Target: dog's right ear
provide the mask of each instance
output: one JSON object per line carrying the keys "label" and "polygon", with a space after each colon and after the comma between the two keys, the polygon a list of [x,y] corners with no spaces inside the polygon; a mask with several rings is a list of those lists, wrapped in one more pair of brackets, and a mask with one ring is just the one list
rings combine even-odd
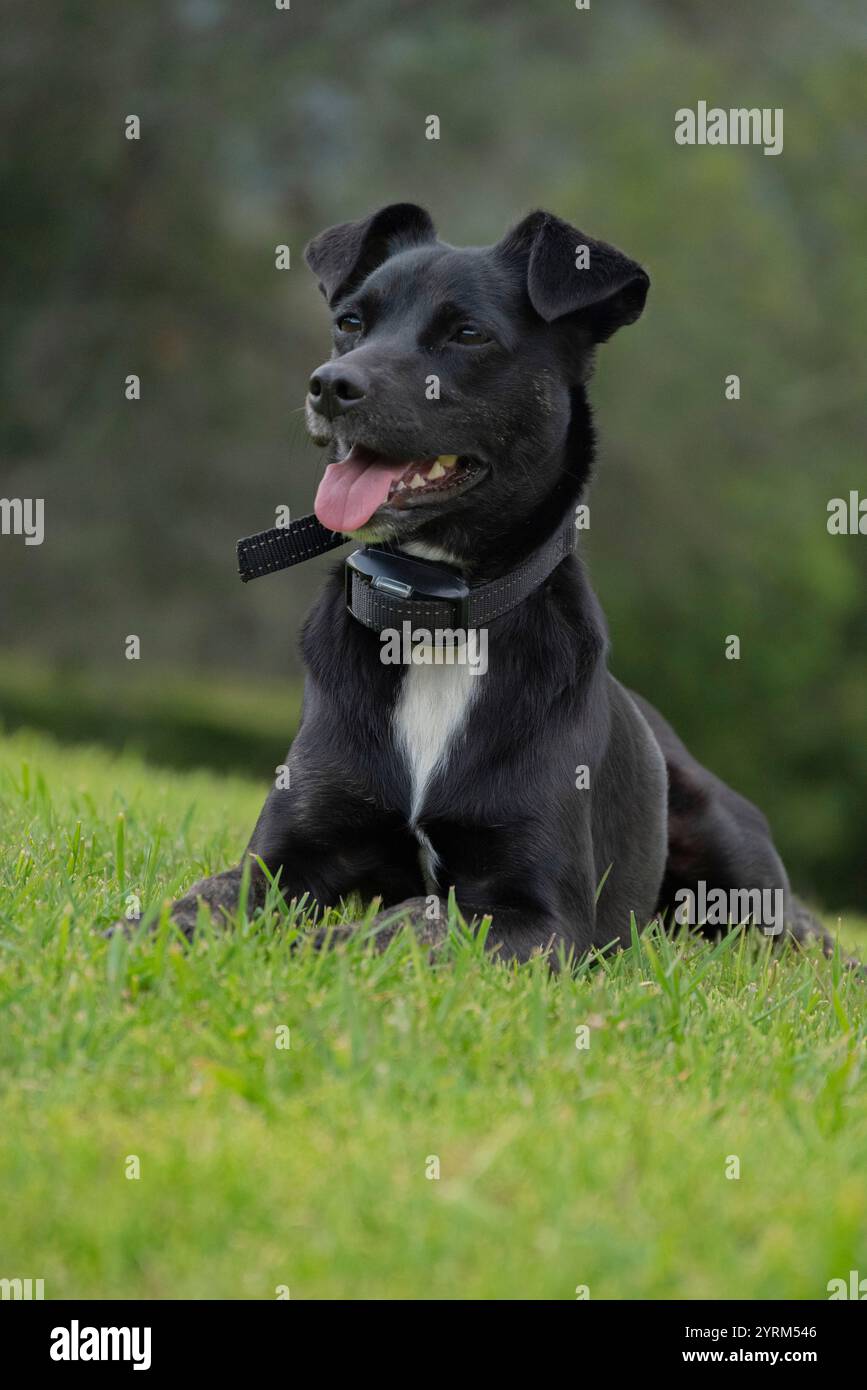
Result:
{"label": "dog's right ear", "polygon": [[386,206],[366,219],[337,225],[324,230],[307,245],[304,254],[308,264],[319,279],[320,289],[331,306],[363,280],[373,270],[397,251],[436,240],[436,232],[429,214],[421,207],[408,203],[399,203]]}

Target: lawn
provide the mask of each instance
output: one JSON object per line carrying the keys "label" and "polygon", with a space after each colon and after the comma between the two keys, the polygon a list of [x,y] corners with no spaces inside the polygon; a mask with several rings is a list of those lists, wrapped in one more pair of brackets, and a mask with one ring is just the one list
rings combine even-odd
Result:
{"label": "lawn", "polygon": [[[277,1298],[415,1298],[574,1299],[584,1285],[592,1298],[825,1298],[828,1280],[867,1269],[867,1127],[863,982],[819,955],[775,957],[762,939],[737,932],[716,946],[644,935],[629,952],[569,975],[552,976],[541,961],[509,969],[487,959],[456,921],[453,944],[433,966],[406,935],[379,956],[362,939],[328,953],[303,944],[303,922],[278,918],[207,932],[185,949],[164,919],[155,931],[107,939],[98,931],[122,912],[131,892],[154,904],[239,855],[264,793],[252,780],[156,770],[134,757],[60,745],[25,731],[0,742],[0,1277],[43,1278],[46,1298]],[[864,927],[844,919],[841,939],[865,951]]]}

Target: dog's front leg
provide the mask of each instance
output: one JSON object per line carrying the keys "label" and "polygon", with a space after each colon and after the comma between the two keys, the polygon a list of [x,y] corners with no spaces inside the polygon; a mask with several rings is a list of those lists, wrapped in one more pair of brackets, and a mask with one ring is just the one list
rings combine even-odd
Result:
{"label": "dog's front leg", "polygon": [[[595,894],[592,874],[581,866],[591,860],[559,843],[556,827],[523,824],[513,828],[436,822],[425,825],[425,837],[435,863],[439,888],[425,896],[411,897],[385,907],[369,924],[377,949],[384,949],[404,925],[410,927],[421,944],[435,949],[448,935],[447,885],[453,885],[457,907],[469,926],[491,917],[485,946],[500,959],[525,961],[538,952],[549,952],[553,963],[560,951],[580,957],[593,945],[595,925]],[[360,929],[361,924],[351,924],[323,935],[322,939],[340,939]]]}
{"label": "dog's front leg", "polygon": [[469,822],[433,821],[423,827],[436,857],[438,883],[453,885],[457,903],[466,922],[488,916],[493,920],[485,944],[499,959],[525,961],[538,952],[549,952],[553,963],[559,951],[579,957],[593,946],[596,928],[595,874],[588,820],[575,815],[565,828],[562,822],[542,817],[516,817],[514,824],[492,825]]}

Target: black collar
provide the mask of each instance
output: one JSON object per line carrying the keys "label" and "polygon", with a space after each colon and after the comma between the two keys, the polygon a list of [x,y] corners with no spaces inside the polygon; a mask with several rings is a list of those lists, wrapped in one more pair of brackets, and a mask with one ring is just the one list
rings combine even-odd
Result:
{"label": "black collar", "polygon": [[[454,628],[465,631],[483,626],[512,609],[535,591],[574,548],[575,532],[574,519],[569,513],[555,533],[517,568],[485,585],[468,585],[458,569],[371,545],[354,551],[345,561],[346,605],[357,621],[378,632],[408,620],[432,629]],[[237,542],[239,574],[243,582],[293,566],[348,542],[344,535],[325,529],[314,516],[307,516]]]}

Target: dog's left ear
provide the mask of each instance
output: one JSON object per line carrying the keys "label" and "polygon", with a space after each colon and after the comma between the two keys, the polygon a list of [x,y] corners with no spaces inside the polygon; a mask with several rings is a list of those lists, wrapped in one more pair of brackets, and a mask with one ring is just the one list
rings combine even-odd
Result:
{"label": "dog's left ear", "polygon": [[387,205],[367,218],[326,228],[308,244],[304,253],[307,263],[319,278],[321,290],[330,306],[357,285],[380,264],[399,250],[436,240],[436,232],[429,213],[415,204],[403,203]]}
{"label": "dog's left ear", "polygon": [[568,315],[580,313],[590,329],[595,343],[605,341],[619,328],[637,320],[643,310],[650,282],[649,277],[640,265],[609,244],[594,239],[549,213],[538,211],[531,214],[509,232],[496,250],[511,261],[519,257],[526,265],[527,292],[533,308],[548,323]]}

